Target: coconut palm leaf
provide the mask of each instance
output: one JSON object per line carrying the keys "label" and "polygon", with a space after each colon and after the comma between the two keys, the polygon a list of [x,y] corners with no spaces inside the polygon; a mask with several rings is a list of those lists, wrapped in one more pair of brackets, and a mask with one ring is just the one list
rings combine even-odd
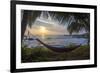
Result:
{"label": "coconut palm leaf", "polygon": [[78,14],[73,14],[75,21],[70,24],[69,23],[67,28],[70,33],[74,32],[78,32],[82,30],[85,30],[86,32],[90,32],[90,24],[89,19],[90,21],[89,16],[89,14],[85,14],[85,13],[82,14],[78,13],[80,14],[76,13]]}
{"label": "coconut palm leaf", "polygon": [[81,30],[84,30],[84,26],[82,24],[74,22],[72,22],[67,28],[67,29],[71,35],[74,31],[75,32],[77,33]]}
{"label": "coconut palm leaf", "polygon": [[51,16],[52,20],[55,20],[59,22],[59,24],[61,24],[65,25],[65,24],[68,20],[70,17],[70,13],[60,12],[49,12],[50,16]]}

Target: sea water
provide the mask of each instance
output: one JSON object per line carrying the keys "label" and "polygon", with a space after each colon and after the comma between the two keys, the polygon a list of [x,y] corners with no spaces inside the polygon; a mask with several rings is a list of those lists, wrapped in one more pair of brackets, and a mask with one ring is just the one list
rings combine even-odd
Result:
{"label": "sea water", "polygon": [[67,46],[71,44],[77,45],[81,44],[82,45],[86,45],[88,43],[88,39],[83,37],[77,37],[79,36],[75,37],[77,36],[72,36],[58,35],[48,35],[43,37],[41,36],[34,36],[36,37],[32,36],[31,37],[33,40],[24,39],[23,42],[24,45],[27,45],[27,47],[31,48],[39,46],[44,46],[36,40],[35,39],[37,38],[41,40],[43,42],[49,45],[54,46],[60,47],[63,46]]}

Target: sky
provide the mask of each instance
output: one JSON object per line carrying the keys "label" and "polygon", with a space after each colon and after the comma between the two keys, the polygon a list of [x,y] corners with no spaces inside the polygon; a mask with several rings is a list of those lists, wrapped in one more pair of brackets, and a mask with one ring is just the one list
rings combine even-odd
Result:
{"label": "sky", "polygon": [[42,34],[41,31],[41,27],[44,27],[46,32],[45,35],[64,35],[69,34],[67,30],[67,27],[63,25],[59,25],[57,21],[51,20],[50,18],[46,19],[42,17],[43,18],[39,17],[38,17],[34,23],[33,22],[32,28],[29,28],[27,25],[27,28],[25,32],[26,36],[27,35],[27,31],[29,31],[31,34],[36,35],[41,35]]}
{"label": "sky", "polygon": [[[69,35],[69,32],[67,30],[67,26],[65,25],[58,24],[60,23],[54,20],[52,20],[50,16],[48,18],[44,18],[42,13],[40,16],[40,18],[39,16],[33,24],[31,28],[30,29],[27,25],[27,28],[25,32],[25,34],[26,36],[28,31],[33,35],[44,35],[42,34],[47,35]],[[83,32],[81,31],[80,33],[84,33],[84,30]],[[66,23],[67,23],[67,22],[66,21]]]}

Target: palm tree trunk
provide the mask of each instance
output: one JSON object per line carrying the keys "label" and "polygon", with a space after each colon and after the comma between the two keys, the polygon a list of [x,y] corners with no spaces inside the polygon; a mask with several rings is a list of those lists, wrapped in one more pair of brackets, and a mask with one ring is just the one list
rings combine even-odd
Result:
{"label": "palm tree trunk", "polygon": [[24,32],[25,32],[28,21],[28,11],[23,11],[23,17],[21,23],[21,43],[22,41],[24,36]]}

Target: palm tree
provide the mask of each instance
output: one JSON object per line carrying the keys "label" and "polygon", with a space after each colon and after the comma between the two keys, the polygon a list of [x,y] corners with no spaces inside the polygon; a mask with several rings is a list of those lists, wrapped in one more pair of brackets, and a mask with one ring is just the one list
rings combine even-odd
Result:
{"label": "palm tree", "polygon": [[78,32],[82,30],[85,30],[88,34],[90,31],[90,18],[89,20],[90,16],[88,13],[82,13],[84,14],[77,13],[79,14],[73,14],[73,16],[75,20],[69,24],[67,28],[71,35],[73,31],[74,32]]}
{"label": "palm tree", "polygon": [[28,24],[30,28],[31,26],[39,15],[41,14],[41,11],[35,11],[23,10],[22,13],[21,28],[21,39],[23,39],[24,33],[26,29],[26,28]]}
{"label": "palm tree", "polygon": [[85,34],[87,37],[88,41],[88,45],[89,45],[90,39],[90,15],[88,13],[78,14],[80,13],[76,14],[73,14],[75,21],[69,24],[67,28],[67,29],[70,33],[71,34],[74,32],[78,32],[82,30],[85,30],[86,32],[86,34]]}
{"label": "palm tree", "polygon": [[76,13],[66,12],[68,13],[62,12],[49,12],[53,20],[57,20],[59,23],[60,24],[66,25],[67,23],[67,29],[71,35],[74,31],[75,32],[78,33],[79,31],[84,30],[88,33],[90,32],[90,17],[89,13]]}
{"label": "palm tree", "polygon": [[51,15],[52,19],[56,20],[60,23],[59,24],[67,25],[66,24],[68,25],[67,29],[70,33],[71,34],[74,32],[78,32],[82,30],[84,30],[89,33],[90,31],[90,17],[89,13],[78,13],[66,12],[68,13],[62,12],[49,12]]}

